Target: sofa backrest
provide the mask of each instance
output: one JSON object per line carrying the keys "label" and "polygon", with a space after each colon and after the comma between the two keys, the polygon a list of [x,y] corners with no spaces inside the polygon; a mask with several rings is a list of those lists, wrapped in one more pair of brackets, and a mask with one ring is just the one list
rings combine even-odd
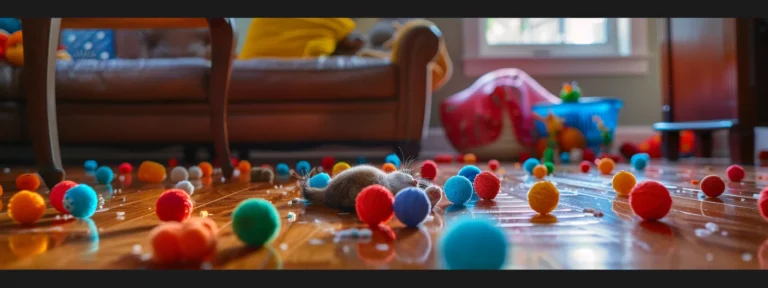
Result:
{"label": "sofa backrest", "polygon": [[190,57],[200,57],[210,59],[211,46],[210,45],[211,40],[208,29],[143,29],[139,30],[133,29],[117,29],[115,32],[115,51],[117,58],[129,59],[146,58],[167,58]]}

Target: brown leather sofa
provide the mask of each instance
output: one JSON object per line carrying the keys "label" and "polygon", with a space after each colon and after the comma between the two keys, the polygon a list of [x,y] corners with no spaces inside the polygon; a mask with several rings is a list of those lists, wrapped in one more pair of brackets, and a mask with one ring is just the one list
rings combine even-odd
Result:
{"label": "brown leather sofa", "polygon": [[[435,25],[415,28],[407,33],[399,48],[401,55],[397,64],[385,59],[354,57],[334,57],[299,60],[283,60],[269,59],[235,61],[230,86],[228,116],[229,139],[232,146],[246,148],[258,145],[295,147],[299,144],[311,145],[328,143],[387,144],[409,155],[417,154],[428,123],[431,101],[428,66],[437,53],[440,33]],[[62,145],[86,144],[91,145],[184,145],[193,149],[211,142],[206,85],[210,64],[210,39],[208,30],[157,30],[116,30],[116,60],[59,61],[56,68],[56,88],[59,140]],[[23,79],[19,70],[0,61],[0,144],[26,144],[30,141],[26,131],[26,115]]]}

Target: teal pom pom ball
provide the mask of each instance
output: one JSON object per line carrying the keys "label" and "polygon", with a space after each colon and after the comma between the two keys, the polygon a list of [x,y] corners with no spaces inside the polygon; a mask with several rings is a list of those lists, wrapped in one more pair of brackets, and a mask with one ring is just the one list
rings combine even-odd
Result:
{"label": "teal pom pom ball", "polygon": [[278,177],[282,177],[289,176],[290,170],[289,166],[287,164],[283,163],[279,163],[276,167],[276,175],[277,173]]}
{"label": "teal pom pom ball", "polygon": [[467,216],[463,216],[450,224],[438,240],[438,250],[441,256],[443,264],[449,269],[456,270],[495,270],[502,269],[505,265],[508,252],[507,241],[506,236],[502,229],[489,220],[485,219],[474,219]]}
{"label": "teal pom pom ball", "polygon": [[466,177],[457,175],[450,178],[445,182],[443,189],[448,200],[454,204],[462,205],[469,201],[473,193],[473,189],[472,184]]}
{"label": "teal pom pom ball", "polygon": [[650,158],[649,154],[645,153],[639,153],[634,155],[633,155],[630,160],[631,164],[635,170],[639,171],[643,171],[646,167]]}
{"label": "teal pom pom ball", "polygon": [[113,181],[114,177],[114,173],[111,169],[111,168],[105,166],[101,166],[103,167],[98,168],[95,173],[95,177],[98,183],[101,184],[109,184]]}
{"label": "teal pom pom ball", "polygon": [[466,165],[459,170],[458,174],[459,176],[463,176],[470,180],[473,184],[476,177],[476,176],[482,172],[477,166],[471,165]]}
{"label": "teal pom pom ball", "polygon": [[241,202],[235,209],[232,214],[232,228],[237,237],[248,246],[259,247],[268,244],[274,240],[279,233],[281,222],[280,216],[278,210],[268,201],[263,199],[253,198]]}
{"label": "teal pom pom ball", "polygon": [[94,160],[86,160],[84,164],[84,169],[87,171],[93,171],[97,169],[98,165],[98,163]]}
{"label": "teal pom pom ball", "polygon": [[64,208],[73,216],[77,218],[89,218],[94,214],[97,208],[98,200],[97,194],[93,188],[85,184],[79,184],[66,191],[63,202]]}
{"label": "teal pom pom ball", "polygon": [[311,169],[311,166],[309,162],[305,161],[299,161],[296,166],[296,172],[301,176],[308,175]]}
{"label": "teal pom pom ball", "polygon": [[328,184],[331,179],[331,177],[326,173],[320,173],[310,178],[309,182],[309,186],[312,188],[325,188]]}
{"label": "teal pom pom ball", "polygon": [[394,154],[389,154],[385,159],[385,163],[390,163],[394,165],[399,169],[401,165],[401,163],[400,159],[397,155],[393,153]]}
{"label": "teal pom pom ball", "polygon": [[534,158],[530,158],[526,160],[523,165],[523,169],[529,173],[530,174],[532,174],[535,167],[536,166],[540,164],[539,160],[538,160]]}

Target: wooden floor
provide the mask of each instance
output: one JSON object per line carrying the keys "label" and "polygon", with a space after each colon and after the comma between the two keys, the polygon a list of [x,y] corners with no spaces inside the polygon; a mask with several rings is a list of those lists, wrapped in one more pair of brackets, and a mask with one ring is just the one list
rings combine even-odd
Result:
{"label": "wooden floor", "polygon": [[[473,202],[462,208],[453,207],[445,200],[436,208],[421,229],[407,229],[395,219],[388,223],[397,238],[393,242],[378,231],[367,241],[335,238],[334,232],[363,225],[354,216],[292,201],[300,196],[293,182],[273,185],[251,183],[246,177],[223,182],[219,176],[195,182],[198,187],[193,196],[196,215],[206,214],[220,225],[217,256],[210,262],[174,267],[161,267],[152,263],[146,235],[159,222],[153,210],[159,193],[174,183],[144,185],[127,174],[123,180],[116,179],[112,187],[95,184],[93,177],[76,168],[67,169],[69,179],[92,185],[103,198],[103,205],[91,219],[79,220],[62,216],[50,207],[44,218],[33,227],[23,227],[11,221],[6,213],[7,201],[15,191],[14,179],[26,170],[19,167],[0,175],[0,183],[5,191],[0,200],[0,269],[159,269],[168,268],[201,269],[427,269],[442,268],[435,247],[441,232],[455,218],[462,215],[492,216],[508,233],[510,249],[508,269],[768,269],[768,224],[758,213],[755,194],[768,183],[755,181],[759,171],[748,169],[748,182],[728,184],[729,190],[717,199],[703,199],[689,181],[713,173],[724,175],[724,167],[685,166],[651,166],[639,179],[656,179],[667,185],[674,199],[673,211],[660,222],[643,222],[633,214],[626,198],[617,197],[610,187],[610,176],[576,174],[574,167],[559,167],[552,179],[561,191],[560,205],[550,217],[537,216],[526,204],[525,194],[533,181],[509,163],[504,163],[503,188],[495,202]],[[269,247],[260,249],[246,248],[231,231],[231,212],[239,202],[252,197],[264,198],[274,202],[283,217],[281,234]],[[441,184],[461,166],[443,165],[437,182]],[[294,222],[287,219],[289,211],[299,215]],[[37,190],[47,198],[47,187]],[[620,164],[617,170],[629,168]]]}

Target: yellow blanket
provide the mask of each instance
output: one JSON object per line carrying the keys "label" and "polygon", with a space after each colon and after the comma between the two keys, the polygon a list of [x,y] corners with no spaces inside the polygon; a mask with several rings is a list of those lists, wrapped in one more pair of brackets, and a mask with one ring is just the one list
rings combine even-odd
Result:
{"label": "yellow blanket", "polygon": [[335,51],[337,43],[351,33],[356,27],[356,23],[351,18],[253,18],[246,36],[244,45],[239,56],[240,59],[275,57],[291,58],[329,56]]}

